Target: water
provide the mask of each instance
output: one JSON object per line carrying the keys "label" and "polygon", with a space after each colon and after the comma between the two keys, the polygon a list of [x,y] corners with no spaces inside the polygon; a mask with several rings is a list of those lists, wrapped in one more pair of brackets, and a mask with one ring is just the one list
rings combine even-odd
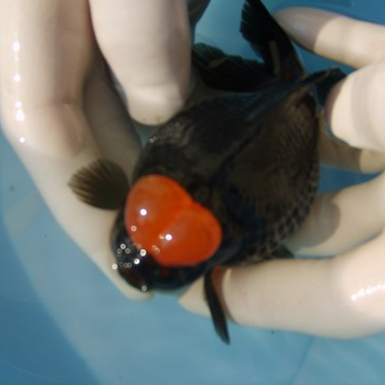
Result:
{"label": "water", "polygon": [[[0,248],[1,252],[0,287],[0,384],[9,385],[81,384],[104,385],[126,384],[155,385],[169,384],[204,385],[262,384],[267,385],[382,384],[384,376],[385,335],[349,341],[314,337],[286,332],[253,329],[230,325],[232,345],[226,348],[214,333],[210,320],[189,314],[180,308],[173,297],[160,295],[150,302],[142,303],[131,302],[125,299],[59,228],[45,206],[26,172],[2,136],[0,140]],[[219,40],[233,53],[247,53],[247,48],[238,45],[232,35],[216,34],[223,23],[234,30],[238,30],[240,2],[221,0],[213,0],[197,33],[197,38],[210,42]],[[352,1],[344,0],[302,1],[275,1],[269,3],[273,10],[282,5],[314,5],[372,20],[385,22],[383,0]],[[363,180],[359,175],[324,169],[321,183],[324,189],[338,188]],[[314,69],[329,64],[309,54],[303,54],[308,67]]]}

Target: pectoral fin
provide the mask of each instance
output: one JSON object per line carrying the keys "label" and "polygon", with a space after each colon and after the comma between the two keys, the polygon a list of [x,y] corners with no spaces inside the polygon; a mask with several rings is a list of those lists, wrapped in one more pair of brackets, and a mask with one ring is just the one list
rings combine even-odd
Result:
{"label": "pectoral fin", "polygon": [[127,195],[129,188],[127,177],[121,167],[115,163],[105,159],[99,159],[89,165],[78,170],[71,178],[68,184],[71,189],[80,200],[92,206],[103,209],[117,209],[122,205]]}

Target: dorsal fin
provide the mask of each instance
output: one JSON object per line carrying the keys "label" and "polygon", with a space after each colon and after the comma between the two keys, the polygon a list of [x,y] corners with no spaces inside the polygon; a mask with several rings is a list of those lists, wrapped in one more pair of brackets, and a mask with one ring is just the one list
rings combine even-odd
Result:
{"label": "dorsal fin", "polygon": [[316,93],[317,95],[317,99],[320,105],[323,106],[325,105],[327,97],[331,89],[340,81],[346,77],[346,74],[339,68],[333,68],[332,70],[331,68],[329,75],[324,79],[323,79],[315,84]]}
{"label": "dorsal fin", "polygon": [[280,111],[281,117],[288,113],[288,120],[291,113],[290,110],[296,106],[309,92],[309,91],[313,86],[316,88],[318,84],[326,81],[333,73],[333,69],[327,69],[310,75],[305,78],[297,83],[277,104],[271,106],[274,112],[271,117],[274,121],[276,118],[276,111]]}

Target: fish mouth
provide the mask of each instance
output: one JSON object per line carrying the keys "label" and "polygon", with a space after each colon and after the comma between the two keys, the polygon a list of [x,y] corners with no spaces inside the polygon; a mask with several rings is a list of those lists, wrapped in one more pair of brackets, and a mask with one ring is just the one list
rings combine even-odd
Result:
{"label": "fish mouth", "polygon": [[154,257],[146,250],[136,246],[127,231],[124,222],[124,214],[123,209],[119,214],[111,233],[111,246],[116,260],[117,270],[122,277],[127,283],[143,292],[147,292],[154,289],[167,291],[178,289],[194,281],[203,274],[206,268],[205,263],[193,266],[171,267],[164,266],[158,263]]}

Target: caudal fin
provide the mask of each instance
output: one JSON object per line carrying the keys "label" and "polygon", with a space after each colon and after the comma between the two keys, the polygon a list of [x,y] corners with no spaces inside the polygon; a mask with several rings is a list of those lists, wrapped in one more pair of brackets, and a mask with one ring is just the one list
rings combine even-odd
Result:
{"label": "caudal fin", "polygon": [[245,59],[239,56],[227,55],[222,50],[202,43],[194,45],[192,53],[192,60],[195,67],[206,84],[213,88],[227,91],[244,92],[248,92],[253,91],[271,75],[271,72],[266,65],[255,60]]}
{"label": "caudal fin", "polygon": [[274,19],[260,0],[246,0],[242,12],[242,21],[240,30],[244,38],[249,42],[256,53],[261,55],[268,67],[272,69],[272,74],[285,79],[290,79],[304,75],[305,71],[292,43],[287,35],[284,31]]}

